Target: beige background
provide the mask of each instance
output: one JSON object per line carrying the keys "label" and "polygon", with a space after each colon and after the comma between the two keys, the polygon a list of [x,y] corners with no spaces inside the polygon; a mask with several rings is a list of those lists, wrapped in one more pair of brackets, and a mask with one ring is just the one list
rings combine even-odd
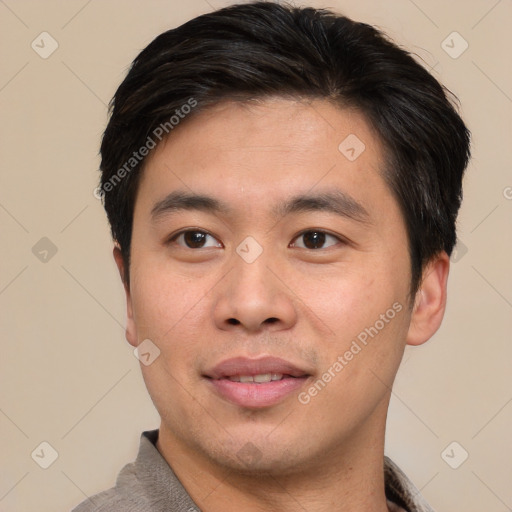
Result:
{"label": "beige background", "polygon": [[[138,363],[124,337],[124,296],[111,255],[111,240],[101,204],[93,195],[97,180],[99,139],[106,123],[106,106],[135,55],[161,32],[204,12],[232,3],[219,0],[160,1],[80,0],[66,1],[0,0],[0,68],[1,162],[0,213],[2,248],[0,280],[1,349],[0,354],[0,450],[1,456],[0,511],[68,511],[87,496],[113,485],[120,468],[135,457],[141,431],[158,427],[158,417],[144,387]],[[461,245],[451,271],[448,309],[443,327],[427,345],[407,350],[395,387],[388,424],[387,452],[406,472],[438,512],[500,512],[512,509],[512,388],[511,384],[512,340],[512,225],[511,121],[512,105],[511,34],[512,4],[511,0],[433,0],[331,0],[308,2],[318,7],[331,7],[354,18],[380,26],[404,46],[421,56],[428,68],[461,98],[463,115],[473,133],[474,157],[465,182],[465,201],[459,218]],[[456,30],[470,46],[458,59],[448,55],[440,44]],[[42,31],[47,31],[60,46],[45,60],[30,45]],[[30,454],[45,440],[58,452],[58,459],[46,470],[38,466],[45,457]],[[453,440],[460,444],[448,452],[452,466],[467,450],[470,458],[453,470],[440,455]],[[43,236],[51,240],[58,252],[45,255],[46,241],[32,249]],[[454,51],[461,49],[462,39],[448,40]]]}

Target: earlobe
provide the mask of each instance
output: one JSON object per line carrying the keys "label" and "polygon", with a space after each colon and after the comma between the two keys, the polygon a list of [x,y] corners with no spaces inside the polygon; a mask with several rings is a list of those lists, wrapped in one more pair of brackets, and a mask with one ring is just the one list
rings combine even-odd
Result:
{"label": "earlobe", "polygon": [[440,326],[445,312],[447,291],[447,280],[449,271],[450,261],[448,255],[443,251],[435,257],[429,262],[424,270],[421,284],[416,294],[415,300],[406,342],[410,345],[420,345],[430,339]]}
{"label": "earlobe", "polygon": [[133,311],[130,288],[127,277],[127,269],[125,267],[124,259],[120,248],[117,244],[114,246],[113,253],[114,259],[118,268],[120,276],[124,286],[127,308],[127,322],[125,334],[127,340],[132,346],[136,347],[138,344],[136,326],[134,318]]}

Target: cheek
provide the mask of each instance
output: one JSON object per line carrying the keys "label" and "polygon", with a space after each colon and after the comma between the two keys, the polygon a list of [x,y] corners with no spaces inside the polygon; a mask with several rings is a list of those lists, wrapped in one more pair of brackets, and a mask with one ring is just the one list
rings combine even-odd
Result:
{"label": "cheek", "polygon": [[330,336],[321,342],[322,362],[322,370],[336,374],[335,383],[332,387],[331,397],[337,401],[342,395],[348,400],[359,400],[361,393],[366,393],[369,400],[373,389],[376,397],[386,390],[384,383],[390,384],[400,363],[404,348],[409,318],[406,300],[407,283],[405,272],[394,273],[376,263],[372,268],[342,272],[337,271],[327,282],[317,283],[313,278],[309,284],[316,290],[311,296],[308,305],[330,328]]}
{"label": "cheek", "polygon": [[403,298],[403,285],[392,281],[390,272],[386,269],[380,268],[376,265],[372,265],[367,268],[361,266],[357,268],[337,268],[320,279],[316,276],[309,276],[306,280],[302,279],[304,301],[308,307],[330,327],[331,335],[336,338],[345,339],[356,336],[361,330],[372,325],[379,319],[379,315],[385,313],[397,301],[401,302]]}
{"label": "cheek", "polygon": [[[199,348],[204,342],[204,315],[208,300],[205,292],[208,288],[203,285],[155,264],[145,266],[142,273],[140,266],[132,284],[132,298],[135,322],[139,342],[147,338],[155,343],[160,351],[159,357],[151,364],[147,366],[141,365],[142,374],[149,393],[161,417],[170,418],[180,418],[198,413],[195,408],[190,406],[190,386],[197,378],[194,372],[196,359]],[[176,431],[180,431],[180,423],[177,419],[174,427]]]}
{"label": "cheek", "polygon": [[135,269],[131,289],[134,319],[140,336],[165,340],[173,337],[173,333],[180,332],[184,337],[189,332],[193,332],[199,320],[199,311],[204,308],[208,289],[201,280],[193,279],[180,273],[169,267],[168,262],[161,264],[157,261],[146,258],[146,263],[142,265],[134,265]]}
{"label": "cheek", "polygon": [[[372,314],[368,314],[367,307],[353,315],[342,313],[340,320],[335,326],[336,338],[328,343],[323,344],[322,364],[317,378],[305,392],[311,397],[311,415],[324,418],[334,432],[344,428],[355,428],[371,415],[375,408],[387,401],[398,368],[403,355],[407,330],[407,312],[405,307],[397,302],[384,301],[382,308],[372,306]],[[309,396],[301,396],[305,401]]]}

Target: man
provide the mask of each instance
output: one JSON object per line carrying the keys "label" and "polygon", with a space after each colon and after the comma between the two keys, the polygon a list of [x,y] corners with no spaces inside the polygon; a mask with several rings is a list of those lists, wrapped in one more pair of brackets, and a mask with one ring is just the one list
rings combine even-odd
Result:
{"label": "man", "polygon": [[102,194],[115,242],[114,255],[127,294],[127,339],[136,349],[147,388],[161,417],[160,429],[142,433],[138,459],[121,470],[116,487],[86,500],[75,511],[276,511],[341,512],[432,511],[397,465],[384,456],[385,424],[391,389],[405,346],[424,344],[437,330],[444,314],[450,254],[456,241],[455,222],[461,199],[461,180],[469,158],[469,132],[448,99],[448,92],[423,68],[376,29],[326,11],[260,2],[226,8],[197,18],[156,38],[136,59],[113,99],[111,117],[101,145]]}

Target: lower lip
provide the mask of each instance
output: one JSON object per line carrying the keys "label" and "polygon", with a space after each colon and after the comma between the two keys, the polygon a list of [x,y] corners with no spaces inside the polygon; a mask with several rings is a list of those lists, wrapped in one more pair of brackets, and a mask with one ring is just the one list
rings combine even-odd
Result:
{"label": "lower lip", "polygon": [[304,384],[308,377],[301,377],[293,378],[289,377],[278,381],[272,381],[264,383],[244,383],[232,381],[228,379],[209,379],[215,389],[222,397],[235,404],[242,407],[253,408],[261,408],[275,405],[294,392],[298,391]]}

